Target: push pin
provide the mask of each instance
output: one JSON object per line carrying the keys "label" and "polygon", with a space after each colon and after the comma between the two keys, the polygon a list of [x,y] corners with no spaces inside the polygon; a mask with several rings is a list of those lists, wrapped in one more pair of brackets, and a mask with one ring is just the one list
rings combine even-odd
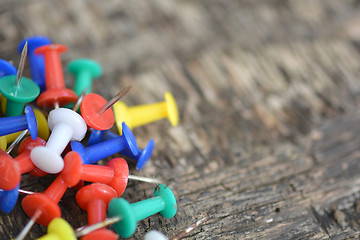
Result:
{"label": "push pin", "polygon": [[36,118],[34,113],[31,107],[30,106],[26,106],[24,111],[24,115],[8,117],[0,118],[0,136],[8,135],[9,134],[14,133],[27,129],[29,130],[31,136],[34,140],[38,137],[37,136],[38,131]]}
{"label": "push pin", "polygon": [[127,185],[128,179],[143,181],[159,184],[160,181],[156,179],[152,179],[130,175],[127,163],[123,158],[115,158],[109,161],[105,166],[99,165],[83,164],[80,155],[73,151],[67,154],[64,159],[65,166],[63,170],[60,175],[67,184],[71,187],[77,185],[80,180],[99,183],[106,184],[110,186],[117,192],[118,196],[121,196],[125,189]]}
{"label": "push pin", "polygon": [[123,237],[126,238],[130,237],[136,230],[137,222],[159,212],[163,216],[166,218],[172,218],[176,213],[177,209],[177,205],[175,197],[172,191],[166,185],[160,184],[155,187],[154,193],[154,197],[149,199],[138,202],[131,204],[124,199],[120,198],[115,198],[110,201],[108,208],[108,213],[110,217],[117,217],[121,219],[121,220],[113,224],[113,227],[118,234]]}
{"label": "push pin", "polygon": [[39,87],[42,93],[45,89],[45,70],[44,57],[39,55],[35,55],[34,52],[36,48],[46,45],[51,44],[51,40],[49,38],[42,36],[33,36],[22,40],[18,46],[17,50],[20,55],[21,53],[23,48],[27,41],[28,45],[27,58],[28,58],[30,66],[31,78]]}
{"label": "push pin", "polygon": [[39,240],[51,240],[49,239],[56,240],[75,240],[77,239],[73,230],[70,224],[62,218],[54,218],[49,224],[47,230],[47,234],[39,238],[36,239]]}
{"label": "push pin", "polygon": [[[154,148],[154,144],[155,144],[153,139],[151,139],[148,143],[144,149],[138,148],[138,153],[139,154],[135,155],[130,151],[127,148],[120,152],[120,154],[137,161],[136,168],[136,169],[141,170],[145,165],[151,157]],[[88,146],[90,146],[102,141],[106,138],[106,140],[115,138],[120,136],[108,130],[102,131],[94,129],[91,134],[88,141]]]}
{"label": "push pin", "polygon": [[[110,186],[99,183],[93,183],[95,184],[88,185],[82,188],[77,192],[76,196],[76,200],[80,208],[86,211],[88,216],[88,224],[90,225],[104,221],[106,217],[106,213],[108,205],[111,199],[116,198],[117,194],[115,190]],[[113,232],[104,228],[93,232],[82,238],[83,240],[90,239],[118,239],[118,235]]]}
{"label": "push pin", "polygon": [[64,168],[60,175],[63,179],[65,183],[71,187],[77,185],[80,180],[98,183],[106,184],[112,187],[117,192],[117,196],[121,196],[127,186],[129,171],[127,163],[124,159],[120,158],[115,158],[109,161],[105,166],[99,165],[83,164],[80,155],[76,152],[72,151],[67,154],[64,158],[65,167]]}
{"label": "push pin", "polygon": [[[202,223],[206,220],[207,220],[207,217],[205,217],[197,221],[187,228],[179,233],[174,237],[173,236],[170,240],[178,240],[183,238],[184,237],[199,226]],[[145,234],[144,240],[169,240],[166,236],[160,232],[158,231],[153,230]]]}
{"label": "push pin", "polygon": [[63,108],[53,109],[49,114],[48,119],[48,123],[49,127],[52,132],[47,142],[46,146],[36,147],[31,151],[31,159],[36,166],[43,171],[50,173],[56,173],[60,172],[64,168],[64,163],[61,154],[69,142],[74,140],[79,141],[83,139],[86,134],[87,128],[86,124],[81,116],[77,113],[69,109]]}
{"label": "push pin", "polygon": [[121,102],[117,102],[113,107],[115,118],[116,123],[119,133],[123,132],[122,131],[122,122],[124,122],[128,125],[130,129],[150,123],[164,118],[168,118],[173,127],[178,124],[178,110],[176,102],[174,98],[170,92],[166,92],[164,97],[166,101],[145,105],[141,105],[132,107],[128,107],[125,103]]}
{"label": "push pin", "polygon": [[0,150],[0,189],[6,190],[10,190],[16,187],[20,183],[21,177],[23,173],[29,172],[35,168],[35,167],[30,158],[30,153],[33,148],[37,146],[43,146],[47,143],[40,138],[33,140],[29,137],[24,140],[21,144],[19,148],[19,155],[13,159],[9,154],[2,150]]}
{"label": "push pin", "polygon": [[72,102],[76,101],[77,97],[74,91],[69,89],[65,88],[65,84],[64,79],[60,57],[60,53],[64,52],[68,49],[66,46],[58,44],[50,44],[37,48],[33,54],[44,55],[45,63],[45,80],[46,90],[40,94],[37,100],[38,106],[42,107],[46,107],[55,106],[55,108],[66,104]]}
{"label": "push pin", "polygon": [[16,187],[11,190],[7,191],[0,189],[0,210],[6,213],[10,213],[14,207],[16,205],[19,193],[19,189],[20,185],[18,184]]}
{"label": "push pin", "polygon": [[144,219],[159,212],[163,216],[166,218],[172,218],[176,214],[177,206],[175,197],[173,193],[166,185],[160,184],[154,188],[154,197],[152,198],[141,201],[131,204],[124,199],[120,198],[115,198],[110,201],[108,208],[108,213],[110,217],[101,222],[88,226],[81,227],[75,230],[75,236],[80,237],[99,229],[109,225],[113,225],[113,227],[118,234],[123,237],[126,238],[130,237],[136,230],[137,221]]}
{"label": "push pin", "polygon": [[92,83],[94,79],[100,77],[102,73],[102,69],[100,64],[93,60],[89,59],[78,59],[71,61],[68,66],[68,71],[75,76],[76,80],[75,78],[74,92],[79,96],[84,89],[87,88],[86,94],[90,93],[92,88]]}
{"label": "push pin", "polygon": [[94,93],[90,93],[85,96],[81,104],[81,114],[87,124],[91,127],[98,130],[105,130],[109,129],[113,126],[114,122],[114,115],[111,106],[117,102],[121,98],[129,91],[131,87],[127,87],[121,91],[113,98],[107,102],[104,98],[99,95]]}
{"label": "push pin", "polygon": [[[0,149],[5,150],[7,150],[8,155],[16,145],[28,134],[28,130],[23,130],[25,131],[13,133],[8,135],[1,136],[0,139]],[[37,109],[33,109],[37,121],[38,129],[38,136],[43,139],[47,140],[49,136],[49,128],[47,122],[47,121],[44,115],[41,111]],[[8,150],[7,147],[8,143],[13,143],[9,146]]]}
{"label": "push pin", "polygon": [[30,195],[30,194],[34,194],[34,192],[21,189],[19,189],[19,185],[17,185],[14,189],[7,191],[0,189],[0,211],[7,212],[5,213],[10,213],[16,204],[17,202],[19,193]]}
{"label": "push pin", "polygon": [[22,201],[22,206],[26,214],[31,217],[30,224],[36,222],[42,225],[46,226],[55,218],[61,216],[61,212],[58,203],[64,194],[68,187],[59,175],[50,186],[46,189],[44,193],[36,193],[26,196]]}
{"label": "push pin", "polygon": [[[83,164],[93,164],[103,159],[121,151],[126,148],[129,148],[134,155],[138,154],[136,141],[134,136],[131,130],[124,123],[123,128],[123,135],[113,139],[107,140],[102,142],[85,148],[80,142],[74,142],[76,141],[71,142],[71,146],[72,150],[80,154]],[[90,94],[86,95],[87,96]]]}
{"label": "push pin", "polygon": [[15,67],[9,62],[5,60],[1,59],[0,60],[0,78],[1,78],[8,75],[16,75],[17,73],[17,71]]}
{"label": "push pin", "polygon": [[5,115],[9,117],[10,116],[18,116],[22,113],[26,103],[30,102],[36,99],[40,92],[40,90],[36,83],[29,79],[22,76],[23,71],[26,58],[27,48],[27,43],[25,43],[21,56],[18,70],[16,75],[10,75],[0,78],[0,90],[2,94],[6,99],[6,111]]}

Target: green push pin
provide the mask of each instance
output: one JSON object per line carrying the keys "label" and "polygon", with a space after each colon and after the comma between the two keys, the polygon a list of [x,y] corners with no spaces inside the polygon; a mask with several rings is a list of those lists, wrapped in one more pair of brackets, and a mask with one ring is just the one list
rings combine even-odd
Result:
{"label": "green push pin", "polygon": [[177,205],[175,197],[172,191],[165,184],[160,184],[155,187],[154,192],[154,197],[145,200],[130,204],[129,202],[122,198],[115,198],[110,201],[108,208],[108,213],[111,218],[118,218],[121,220],[113,224],[113,227],[118,234],[123,237],[126,238],[130,237],[136,230],[137,222],[159,212],[163,216],[166,218],[172,218],[176,213],[177,209]]}
{"label": "green push pin", "polygon": [[68,66],[68,71],[75,76],[76,80],[75,81],[74,92],[79,96],[86,87],[88,89],[87,90],[86,94],[91,93],[92,83],[94,79],[100,77],[102,73],[102,68],[100,64],[93,60],[89,59],[76,59],[78,60],[71,61]]}
{"label": "green push pin", "polygon": [[22,115],[25,104],[32,101],[36,99],[40,92],[38,85],[31,80],[25,77],[22,77],[23,70],[27,52],[27,42],[26,42],[23,49],[18,69],[17,75],[11,75],[5,76],[0,79],[0,90],[2,95],[7,99],[6,104],[6,111],[5,115],[8,117],[13,116],[17,116]]}

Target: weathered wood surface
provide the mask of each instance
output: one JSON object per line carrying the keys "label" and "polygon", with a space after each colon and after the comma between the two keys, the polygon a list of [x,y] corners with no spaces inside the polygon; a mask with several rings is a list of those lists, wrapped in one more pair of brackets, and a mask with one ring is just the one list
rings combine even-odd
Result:
{"label": "weathered wood surface", "polygon": [[[172,187],[178,199],[178,215],[169,221],[157,215],[140,222],[133,239],[142,239],[144,233],[152,229],[160,230],[170,237],[204,215],[210,215],[209,221],[190,234],[189,239],[344,239],[360,237],[360,150],[359,112],[360,80],[359,32],[360,8],[358,1],[315,1],[311,0],[293,1],[164,1],[20,1],[0,1],[0,57],[17,62],[19,57],[15,55],[16,44],[24,37],[36,34],[47,35],[57,42],[68,45],[70,51],[63,55],[64,65],[74,58],[89,57],[100,61],[104,68],[104,76],[95,83],[95,91],[109,98],[124,86],[131,84],[133,88],[124,100],[130,105],[160,101],[165,91],[173,92],[178,103],[181,117],[180,125],[172,129],[166,120],[134,130],[139,146],[143,146],[152,137],[156,142],[155,155],[143,171],[136,172],[131,164],[131,174],[161,177]],[[0,239],[15,236],[29,219],[18,205],[11,214],[1,214]],[[86,213],[78,208],[74,199],[75,192],[69,190],[60,203],[64,217],[75,227],[86,224]],[[153,185],[131,182],[123,196],[132,203],[151,196]],[[24,176],[21,187],[28,190],[43,191],[55,177],[51,176],[40,179]],[[47,228],[35,225],[27,238],[32,239],[45,233]],[[72,86],[72,77],[66,74],[68,86]]]}

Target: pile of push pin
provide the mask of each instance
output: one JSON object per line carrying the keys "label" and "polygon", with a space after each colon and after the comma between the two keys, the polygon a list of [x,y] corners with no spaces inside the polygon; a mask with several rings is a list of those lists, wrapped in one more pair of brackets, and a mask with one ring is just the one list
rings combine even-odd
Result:
{"label": "pile of push pin", "polygon": [[[165,93],[165,101],[152,104],[130,107],[118,100],[128,92],[130,87],[125,88],[108,102],[101,96],[91,92],[92,81],[100,76],[102,72],[101,66],[95,61],[88,59],[78,59],[69,63],[68,70],[75,78],[74,91],[65,87],[60,55],[67,50],[66,46],[52,43],[48,38],[38,36],[25,39],[18,45],[18,52],[21,56],[18,71],[11,63],[0,59],[0,77],[1,109],[3,116],[0,121],[0,210],[9,213],[17,202],[19,193],[27,194],[21,202],[22,208],[31,219],[15,239],[23,240],[35,222],[48,227],[48,234],[37,239],[53,239],[70,240],[79,237],[83,239],[117,239],[119,235],[125,238],[130,237],[136,230],[137,222],[154,214],[159,213],[166,218],[171,218],[176,214],[177,204],[173,192],[158,180],[130,175],[127,162],[122,158],[117,157],[112,159],[105,165],[96,165],[97,162],[118,153],[137,162],[136,169],[142,169],[151,156],[154,146],[154,141],[150,140],[143,150],[138,147],[131,129],[167,117],[174,127],[178,122],[178,112],[176,102],[170,93]],[[75,230],[62,218],[58,203],[68,188],[82,186],[76,193],[76,200],[80,208],[88,212],[88,225]],[[127,200],[120,198],[127,185],[128,179],[144,181],[157,184],[152,198],[130,204]],[[59,174],[43,193],[36,193],[20,189],[21,176],[26,173],[36,176],[43,176],[47,174]],[[167,239],[164,235],[154,230],[145,235],[145,239]],[[179,239],[200,224],[205,218],[198,221],[172,239]],[[31,79],[22,76],[26,58],[29,60]],[[86,148],[81,142],[88,130],[91,131]],[[117,134],[110,130],[115,123],[118,130]],[[17,155],[11,152],[19,143]],[[115,232],[104,227],[111,224]],[[83,185],[83,180],[92,184]]]}

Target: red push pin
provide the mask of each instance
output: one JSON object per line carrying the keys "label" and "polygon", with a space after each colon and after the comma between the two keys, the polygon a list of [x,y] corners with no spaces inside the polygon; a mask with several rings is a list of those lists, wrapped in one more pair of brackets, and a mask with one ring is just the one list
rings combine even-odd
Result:
{"label": "red push pin", "polygon": [[76,101],[77,97],[74,91],[66,88],[65,89],[65,85],[63,73],[60,56],[60,53],[67,51],[67,47],[63,45],[57,44],[51,44],[49,45],[41,46],[34,51],[34,54],[40,54],[44,55],[45,65],[45,79],[46,91],[40,94],[37,100],[37,105],[44,107],[48,107],[53,106],[58,107],[66,104],[72,102]]}
{"label": "red push pin", "polygon": [[121,91],[113,98],[107,102],[104,98],[99,95],[94,93],[90,93],[86,95],[82,101],[81,106],[81,114],[88,126],[89,126],[97,130],[105,130],[109,129],[113,126],[114,122],[114,115],[111,106],[117,102],[121,98],[129,91],[131,87],[130,86],[125,88]]}
{"label": "red push pin", "polygon": [[22,206],[27,215],[31,218],[30,222],[36,222],[42,225],[47,226],[51,221],[53,219],[61,216],[61,212],[59,207],[57,203],[59,202],[61,198],[64,194],[68,187],[67,185],[59,175],[50,186],[46,189],[44,193],[37,193],[30,195],[26,196],[22,201]]}
{"label": "red push pin", "polygon": [[81,157],[77,152],[71,150],[64,158],[64,168],[60,175],[66,184],[72,187],[76,185],[80,180],[99,183],[106,184],[112,187],[116,191],[118,196],[121,196],[127,186],[129,171],[127,162],[122,158],[115,158],[111,160],[104,166],[99,165],[83,164]]}
{"label": "red push pin", "polygon": [[8,154],[4,151],[0,149],[0,188],[7,191],[12,189],[16,187],[20,182],[22,174],[36,169],[38,170],[33,174],[37,175],[44,173],[40,176],[47,175],[45,173],[35,167],[30,158],[30,153],[33,148],[37,146],[45,146],[46,142],[42,139],[38,137],[35,141],[31,137],[27,137],[21,144],[18,151],[20,154],[14,159]]}
{"label": "red push pin", "polygon": [[[117,197],[116,191],[112,188],[110,186],[98,183],[95,183],[84,187],[79,190],[76,195],[76,200],[78,204],[83,210],[87,211],[88,217],[88,224],[90,225],[105,221],[107,208],[110,200]],[[118,235],[113,232],[104,228],[93,232],[83,237],[82,240],[109,239],[118,239]]]}

